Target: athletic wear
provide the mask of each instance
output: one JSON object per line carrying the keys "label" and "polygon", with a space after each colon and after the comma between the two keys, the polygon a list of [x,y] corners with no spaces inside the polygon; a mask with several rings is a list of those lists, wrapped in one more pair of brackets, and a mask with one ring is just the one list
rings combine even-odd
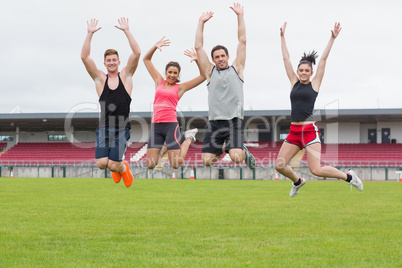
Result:
{"label": "athletic wear", "polygon": [[131,98],[127,92],[122,82],[119,73],[118,75],[119,83],[117,88],[113,90],[109,88],[108,83],[108,74],[106,79],[103,91],[99,99],[101,110],[99,125],[100,128],[130,128],[130,125],[127,121],[128,117],[129,117]]}
{"label": "athletic wear", "polygon": [[289,194],[291,198],[292,197],[295,197],[298,193],[300,189],[306,182],[306,180],[302,178],[301,179],[301,183],[297,186],[294,185],[294,183],[292,183],[292,187]]}
{"label": "athletic wear", "polygon": [[243,105],[244,107],[243,86],[244,83],[241,79],[233,66],[229,66],[227,69],[219,70],[218,71],[214,65],[211,72],[211,80],[207,85],[209,93],[208,97],[209,111],[209,120],[230,120],[234,118],[243,119],[244,115]]}
{"label": "athletic wear", "polygon": [[111,161],[121,162],[124,158],[127,146],[127,142],[130,138],[130,128],[97,128],[96,131],[95,157],[97,159],[108,157]]}
{"label": "athletic wear", "polygon": [[358,178],[356,174],[353,170],[348,170],[350,171],[346,174],[348,174],[352,176],[352,179],[349,184],[350,185],[354,187],[359,191],[362,191],[363,189],[363,185],[362,181]]}
{"label": "athletic wear", "polygon": [[196,142],[196,138],[195,136],[198,132],[198,128],[193,128],[195,129],[188,130],[184,132],[184,135],[185,139],[192,138],[192,141],[195,142]]}
{"label": "athletic wear", "polygon": [[123,163],[125,166],[126,167],[124,171],[121,172],[121,175],[123,179],[123,181],[126,187],[130,187],[132,185],[133,181],[133,176],[130,170],[128,162],[124,161],[123,162]]}
{"label": "athletic wear", "polygon": [[113,90],[108,87],[108,74],[105,83],[104,88],[99,100],[101,111],[99,126],[96,130],[96,134],[95,157],[96,159],[108,157],[111,161],[121,162],[124,158],[127,146],[127,142],[130,137],[130,125],[128,121],[131,99],[130,95],[127,92],[122,82],[119,73],[118,75],[119,83],[116,89]]}
{"label": "athletic wear", "polygon": [[298,146],[302,149],[305,147],[314,143],[321,143],[320,138],[320,132],[318,127],[315,122],[310,124],[306,124],[300,125],[291,124],[289,133],[285,140],[285,142],[287,142]]}
{"label": "athletic wear", "polygon": [[180,141],[181,137],[178,122],[172,122],[170,123],[152,123],[151,126],[150,136],[148,142],[148,148],[154,148],[161,149],[165,142],[168,150],[180,150]]}
{"label": "athletic wear", "polygon": [[307,84],[303,84],[299,80],[293,87],[290,94],[291,106],[291,118],[292,122],[315,121],[313,117],[313,112],[314,106],[318,92],[314,91],[312,87],[311,82]]}
{"label": "athletic wear", "polygon": [[165,80],[158,84],[155,94],[154,102],[153,107],[153,112],[152,123],[156,123],[177,122],[177,117],[176,110],[179,99],[178,91],[179,85],[177,84],[167,90],[164,86],[166,80]]}
{"label": "athletic wear", "polygon": [[119,183],[121,179],[122,175],[121,177],[121,173],[117,172],[112,172],[112,177],[115,183]]}
{"label": "athletic wear", "polygon": [[247,147],[243,144],[243,149],[245,152],[245,158],[244,160],[246,164],[250,169],[254,169],[255,167],[255,158],[249,151]]}
{"label": "athletic wear", "polygon": [[243,149],[243,143],[244,139],[243,134],[243,120],[239,118],[234,118],[231,120],[216,120],[208,121],[206,128],[206,132],[205,137],[203,143],[202,153],[211,153],[217,155],[223,154],[222,148],[224,143],[226,142],[225,148],[225,152],[229,152],[230,149],[236,148]]}

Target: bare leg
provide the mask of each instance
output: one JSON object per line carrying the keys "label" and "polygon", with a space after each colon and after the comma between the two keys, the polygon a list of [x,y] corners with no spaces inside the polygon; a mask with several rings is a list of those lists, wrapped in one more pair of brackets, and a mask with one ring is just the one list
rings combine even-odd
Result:
{"label": "bare leg", "polygon": [[309,168],[311,173],[316,176],[319,177],[323,177],[336,178],[341,179],[346,181],[347,177],[346,173],[342,172],[339,170],[333,167],[329,166],[321,166],[321,161],[320,163],[321,155],[321,144],[319,143],[315,143],[308,146],[306,146],[307,154],[307,159]]}
{"label": "bare leg", "polygon": [[146,154],[146,164],[149,169],[153,169],[158,163],[160,158],[160,153],[161,149],[155,148],[148,148]]}
{"label": "bare leg", "polygon": [[108,164],[108,169],[113,172],[117,172],[120,173],[124,170],[124,166],[122,165],[125,165],[121,162],[119,162],[113,161],[109,159]]}
{"label": "bare leg", "polygon": [[238,148],[234,148],[229,150],[229,155],[232,161],[237,164],[242,163],[245,157],[245,153],[243,149]]}
{"label": "bare leg", "polygon": [[295,183],[299,180],[299,178],[295,172],[293,170],[288,164],[293,157],[300,151],[300,147],[296,145],[285,142],[283,142],[276,161],[275,168],[279,173],[285,176],[291,180]]}
{"label": "bare leg", "polygon": [[107,169],[108,165],[108,159],[109,161],[108,157],[106,157],[102,158],[96,159],[96,163],[99,168],[100,169],[102,170]]}
{"label": "bare leg", "polygon": [[181,146],[180,150],[169,150],[168,152],[169,162],[173,169],[175,169],[179,168],[182,164],[188,152],[190,146],[192,142],[192,138],[190,137],[183,141],[183,142],[181,145]]}
{"label": "bare leg", "polygon": [[214,165],[214,163],[218,161],[222,155],[223,154],[217,155],[210,153],[202,153],[202,157],[203,165],[207,166],[209,167]]}

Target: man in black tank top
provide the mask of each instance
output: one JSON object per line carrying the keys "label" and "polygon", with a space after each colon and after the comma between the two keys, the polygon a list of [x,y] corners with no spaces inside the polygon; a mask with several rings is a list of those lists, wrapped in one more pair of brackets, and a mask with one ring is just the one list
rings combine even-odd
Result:
{"label": "man in black tank top", "polygon": [[90,55],[90,49],[92,37],[94,33],[102,28],[97,26],[98,21],[95,18],[87,22],[88,28],[88,32],[81,51],[81,58],[89,74],[94,81],[99,100],[101,111],[99,126],[96,131],[96,139],[95,156],[97,165],[101,169],[109,169],[112,173],[113,180],[117,183],[123,178],[124,183],[127,187],[131,186],[133,179],[128,163],[124,159],[128,139],[130,138],[130,125],[128,121],[131,99],[131,93],[133,88],[132,77],[137,67],[140,56],[140,48],[129,29],[128,19],[122,18],[118,20],[120,26],[114,26],[123,31],[127,38],[132,51],[126,66],[119,72],[118,68],[120,64],[118,52],[112,49],[108,49],[104,54],[104,65],[107,70],[107,74],[98,69]]}

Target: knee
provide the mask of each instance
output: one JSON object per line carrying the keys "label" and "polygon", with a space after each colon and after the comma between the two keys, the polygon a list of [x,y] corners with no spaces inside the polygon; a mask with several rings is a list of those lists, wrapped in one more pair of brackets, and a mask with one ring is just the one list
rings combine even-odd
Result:
{"label": "knee", "polygon": [[244,160],[245,156],[245,152],[243,150],[239,149],[232,149],[229,151],[229,155],[232,161],[237,164],[241,163]]}
{"label": "knee", "polygon": [[148,163],[148,161],[146,164],[148,169],[154,169],[156,165],[152,163]]}
{"label": "knee", "polygon": [[146,165],[148,169],[154,169],[157,163],[151,159],[148,159],[147,157],[146,161]]}
{"label": "knee", "polygon": [[174,163],[176,164],[171,164],[171,166],[173,169],[177,169],[181,167],[181,163]]}
{"label": "knee", "polygon": [[96,165],[97,163],[98,168],[103,170],[108,168],[108,161],[106,160],[96,160]]}
{"label": "knee", "polygon": [[310,169],[311,174],[318,177],[322,177],[321,175],[320,168],[311,168],[310,166],[309,170]]}
{"label": "knee", "polygon": [[214,164],[213,163],[210,158],[203,158],[202,161],[204,166],[209,167],[210,167]]}
{"label": "knee", "polygon": [[236,154],[237,155],[230,155],[231,160],[236,164],[239,164],[243,162],[244,158],[245,157],[240,157],[240,156]]}
{"label": "knee", "polygon": [[280,172],[284,170],[286,166],[284,162],[285,161],[277,160],[275,164],[275,167],[276,171]]}
{"label": "knee", "polygon": [[110,171],[115,172],[119,172],[121,171],[121,167],[122,163],[120,162],[109,162],[107,167]]}

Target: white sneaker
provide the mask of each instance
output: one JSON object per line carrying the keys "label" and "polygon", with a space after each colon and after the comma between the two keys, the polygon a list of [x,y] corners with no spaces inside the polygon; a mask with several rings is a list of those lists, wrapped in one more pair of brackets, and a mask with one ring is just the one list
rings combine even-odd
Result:
{"label": "white sneaker", "polygon": [[352,176],[352,180],[349,183],[350,186],[351,184],[351,188],[352,190],[352,186],[356,188],[358,191],[362,191],[363,189],[363,185],[362,181],[358,178],[356,174],[353,170],[348,170],[350,171],[346,174],[348,174]]}
{"label": "white sneaker", "polygon": [[292,183],[292,187],[289,194],[291,198],[292,197],[295,197],[298,193],[300,189],[306,182],[307,181],[303,178],[301,178],[301,183],[297,186],[294,185],[294,183]]}
{"label": "white sneaker", "polygon": [[198,131],[198,128],[193,128],[195,129],[188,130],[184,132],[185,139],[187,139],[191,137],[193,142],[197,141],[196,140],[196,137],[195,136]]}

